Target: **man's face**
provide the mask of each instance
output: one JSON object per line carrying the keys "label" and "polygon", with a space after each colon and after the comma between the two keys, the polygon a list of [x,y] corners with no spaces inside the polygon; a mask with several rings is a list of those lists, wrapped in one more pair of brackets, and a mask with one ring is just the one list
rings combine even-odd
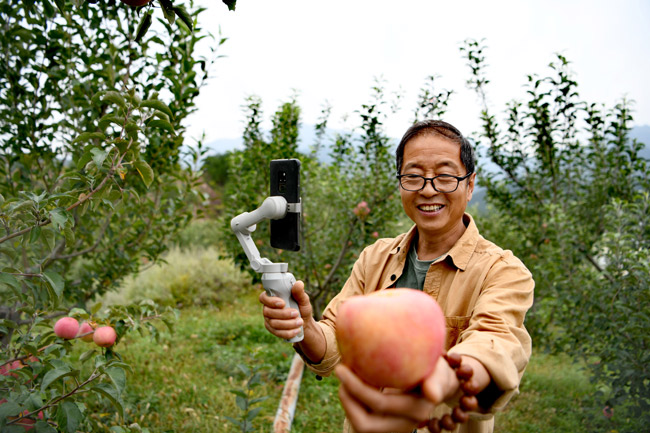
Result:
{"label": "man's face", "polygon": [[[402,203],[406,213],[416,224],[421,235],[426,237],[435,236],[446,238],[453,235],[459,230],[461,235],[464,230],[462,219],[467,204],[471,199],[474,187],[475,173],[469,179],[461,181],[456,191],[449,193],[438,193],[428,180],[425,188],[419,191],[407,191],[400,187]],[[417,174],[429,178],[442,174],[448,174],[456,176],[463,176],[467,174],[466,169],[460,160],[460,145],[446,138],[436,134],[423,134],[412,139],[405,145],[401,174]]]}

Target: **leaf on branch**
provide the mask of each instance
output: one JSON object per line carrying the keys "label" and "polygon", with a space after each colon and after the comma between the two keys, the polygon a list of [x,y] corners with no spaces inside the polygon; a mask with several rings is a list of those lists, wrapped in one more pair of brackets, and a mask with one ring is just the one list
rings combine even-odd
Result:
{"label": "leaf on branch", "polygon": [[175,13],[173,3],[171,0],[159,0],[159,2],[162,8],[165,17],[171,26],[174,23],[175,19]]}
{"label": "leaf on branch", "polygon": [[135,42],[140,42],[148,30],[152,23],[152,12],[148,11],[143,17],[140,22],[137,29],[135,40]]}
{"label": "leaf on branch", "polygon": [[174,134],[174,129],[171,123],[161,119],[154,119],[150,121],[149,121],[147,125],[149,127],[154,127],[166,130],[171,133]]}
{"label": "leaf on branch", "polygon": [[43,276],[46,281],[51,287],[55,292],[58,298],[60,299],[62,295],[65,286],[65,282],[63,278],[59,274],[52,271],[44,271]]}
{"label": "leaf on branch", "polygon": [[171,118],[174,118],[171,109],[163,102],[159,100],[155,99],[150,99],[141,102],[140,107],[152,108],[156,110],[160,111],[164,113]]}
{"label": "leaf on branch", "polygon": [[124,109],[126,109],[126,102],[122,95],[119,93],[115,91],[107,91],[102,99],[102,102],[106,102],[113,103],[119,106]]}
{"label": "leaf on branch", "polygon": [[113,113],[110,113],[105,115],[100,119],[98,123],[98,127],[102,130],[104,130],[112,123],[116,124],[116,125],[121,127],[124,123],[124,119],[114,115]]}
{"label": "leaf on branch", "polygon": [[149,187],[153,180],[154,176],[153,170],[151,168],[145,161],[136,161],[132,164],[136,169],[142,178],[146,186]]}
{"label": "leaf on branch", "polygon": [[69,213],[64,209],[60,208],[56,208],[48,212],[51,222],[56,226],[58,230],[62,230],[65,226],[67,222],[71,217]]}
{"label": "leaf on branch", "polygon": [[108,152],[103,150],[103,149],[98,148],[95,148],[91,149],[92,159],[99,170],[102,166],[108,154]]}
{"label": "leaf on branch", "polygon": [[18,281],[13,275],[6,273],[0,272],[0,284],[4,284],[11,287],[15,289],[19,289],[20,286]]}
{"label": "leaf on branch", "polygon": [[0,419],[5,419],[10,416],[15,416],[21,413],[21,407],[13,401],[8,401],[1,405],[0,406]]}
{"label": "leaf on branch", "polygon": [[238,0],[222,0],[224,4],[226,4],[230,12],[231,11],[235,11],[236,5],[236,1]]}
{"label": "leaf on branch", "polygon": [[193,22],[192,18],[185,8],[185,7],[181,5],[179,6],[174,6],[173,9],[176,14],[180,19],[188,27],[190,31],[193,31]]}
{"label": "leaf on branch", "polygon": [[57,412],[57,420],[59,424],[59,428],[65,426],[65,431],[69,433],[75,433],[79,425],[83,418],[83,415],[76,404],[71,401],[64,401],[60,406]]}
{"label": "leaf on branch", "polygon": [[43,378],[41,385],[41,391],[45,391],[52,383],[61,378],[69,375],[73,374],[70,368],[66,365],[62,365],[47,372]]}
{"label": "leaf on branch", "polygon": [[76,138],[72,141],[72,144],[87,142],[96,139],[103,140],[107,137],[101,132],[83,132]]}
{"label": "leaf on branch", "polygon": [[106,373],[109,377],[113,383],[119,395],[122,393],[126,385],[126,377],[125,372],[122,368],[118,367],[112,367],[106,369]]}
{"label": "leaf on branch", "polygon": [[100,383],[95,386],[91,388],[91,390],[107,398],[119,412],[121,417],[124,418],[124,413],[123,404],[121,399],[114,387],[107,383]]}

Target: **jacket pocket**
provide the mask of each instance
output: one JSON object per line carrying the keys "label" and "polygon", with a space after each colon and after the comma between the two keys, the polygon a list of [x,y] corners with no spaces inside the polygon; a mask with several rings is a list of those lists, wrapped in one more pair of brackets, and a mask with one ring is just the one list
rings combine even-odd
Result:
{"label": "jacket pocket", "polygon": [[471,316],[450,316],[445,318],[446,322],[447,335],[446,340],[445,350],[448,350],[452,347],[457,344],[459,336],[464,330],[468,328]]}

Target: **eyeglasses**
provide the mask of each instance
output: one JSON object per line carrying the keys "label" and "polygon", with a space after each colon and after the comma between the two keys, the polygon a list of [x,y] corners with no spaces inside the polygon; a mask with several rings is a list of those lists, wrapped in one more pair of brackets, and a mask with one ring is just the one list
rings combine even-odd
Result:
{"label": "eyeglasses", "polygon": [[400,185],[404,190],[411,191],[419,191],[425,188],[427,181],[430,181],[435,191],[442,193],[451,193],[456,191],[460,182],[468,178],[474,172],[470,172],[461,177],[447,174],[442,174],[432,178],[428,178],[415,174],[404,174],[395,176],[399,179]]}

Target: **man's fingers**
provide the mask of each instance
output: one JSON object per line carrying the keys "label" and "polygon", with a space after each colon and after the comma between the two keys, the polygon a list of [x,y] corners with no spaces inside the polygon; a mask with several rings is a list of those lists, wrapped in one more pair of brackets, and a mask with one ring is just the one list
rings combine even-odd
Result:
{"label": "man's fingers", "polygon": [[266,329],[272,334],[280,338],[288,340],[294,337],[299,334],[300,330],[295,328],[288,330],[281,330],[273,327],[269,325],[269,324],[266,320],[264,323]]}
{"label": "man's fingers", "polygon": [[337,376],[348,394],[365,406],[372,412],[377,414],[397,416],[401,418],[409,418],[411,422],[417,422],[428,419],[429,415],[435,406],[422,397],[413,395],[406,394],[402,392],[394,393],[385,393],[365,383],[356,376],[350,369],[343,365],[338,365],[335,371]]}
{"label": "man's fingers", "polygon": [[339,397],[344,410],[349,420],[357,432],[362,433],[384,433],[388,431],[393,432],[411,432],[416,424],[410,419],[389,416],[382,414],[372,413],[358,401],[347,391],[342,384],[339,388]]}
{"label": "man's fingers", "polygon": [[266,292],[267,291],[263,291],[259,296],[259,301],[265,306],[272,308],[283,308],[285,305],[284,301],[281,299],[282,298],[269,296]]}

